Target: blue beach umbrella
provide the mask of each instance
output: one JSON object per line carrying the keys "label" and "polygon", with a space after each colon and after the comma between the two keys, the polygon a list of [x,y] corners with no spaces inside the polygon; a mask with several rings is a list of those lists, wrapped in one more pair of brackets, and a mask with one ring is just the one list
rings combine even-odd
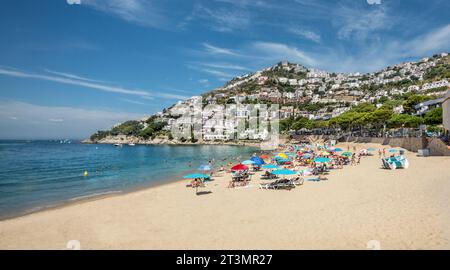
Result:
{"label": "blue beach umbrella", "polygon": [[390,153],[394,153],[399,151],[396,149],[389,149],[388,152]]}
{"label": "blue beach umbrella", "polygon": [[331,159],[329,158],[318,157],[314,159],[314,162],[319,163],[325,163],[331,161]]}
{"label": "blue beach umbrella", "polygon": [[183,176],[184,179],[188,179],[203,178],[210,178],[210,176],[205,174],[193,173],[194,174],[190,174]]}
{"label": "blue beach umbrella", "polygon": [[344,151],[340,148],[336,148],[335,147],[334,152],[341,152]]}
{"label": "blue beach umbrella", "polygon": [[251,160],[246,160],[242,162],[242,164],[247,165],[251,165],[255,164],[255,162]]}
{"label": "blue beach umbrella", "polygon": [[261,157],[255,156],[254,156],[249,159],[255,163],[253,164],[260,166],[266,163],[264,161]]}
{"label": "blue beach umbrella", "polygon": [[279,167],[279,166],[272,164],[268,164],[261,167],[264,169],[278,169]]}
{"label": "blue beach umbrella", "polygon": [[297,172],[292,170],[286,169],[280,169],[278,170],[274,170],[272,173],[276,175],[293,175],[297,174]]}

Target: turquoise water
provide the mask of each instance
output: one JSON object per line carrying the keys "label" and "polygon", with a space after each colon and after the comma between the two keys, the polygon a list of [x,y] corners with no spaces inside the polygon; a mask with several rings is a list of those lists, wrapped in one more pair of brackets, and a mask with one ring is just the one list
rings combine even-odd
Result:
{"label": "turquoise water", "polygon": [[[179,178],[185,173],[194,172],[202,164],[206,164],[212,159],[216,167],[234,160],[238,155],[245,159],[255,152],[254,148],[230,146],[129,146],[125,145],[121,148],[110,145],[91,145],[75,142],[62,144],[58,141],[0,141],[0,219],[6,218],[34,211],[48,207],[56,206],[69,201],[112,193],[128,191],[158,183]],[[82,175],[86,169],[90,174],[86,177]]]}

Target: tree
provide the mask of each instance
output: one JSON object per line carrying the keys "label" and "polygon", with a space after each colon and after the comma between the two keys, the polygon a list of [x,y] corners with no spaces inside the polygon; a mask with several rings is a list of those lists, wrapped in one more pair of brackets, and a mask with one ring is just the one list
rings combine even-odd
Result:
{"label": "tree", "polygon": [[422,95],[412,95],[408,97],[404,104],[403,103],[405,113],[410,114],[414,113],[415,111],[415,106],[425,101],[432,99],[431,97]]}
{"label": "tree", "polygon": [[439,125],[443,123],[443,111],[442,107],[438,107],[440,108],[436,108],[425,114],[424,119],[425,124],[430,125]]}
{"label": "tree", "polygon": [[379,128],[384,127],[393,114],[393,111],[388,109],[383,108],[379,108],[381,109],[378,109],[368,115],[368,122],[370,122],[374,127]]}
{"label": "tree", "polygon": [[394,128],[405,127],[412,128],[416,128],[420,126],[423,122],[423,119],[420,117],[404,114],[395,114],[389,119],[388,123],[389,127]]}
{"label": "tree", "polygon": [[351,111],[356,112],[360,112],[358,113],[365,112],[372,112],[376,110],[376,108],[373,104],[369,103],[362,103],[356,106],[352,107]]}

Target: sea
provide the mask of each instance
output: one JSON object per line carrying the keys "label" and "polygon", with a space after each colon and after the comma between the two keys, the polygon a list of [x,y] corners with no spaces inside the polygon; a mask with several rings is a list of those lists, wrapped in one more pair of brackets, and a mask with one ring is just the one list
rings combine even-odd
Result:
{"label": "sea", "polygon": [[103,144],[85,144],[75,140],[30,140],[26,141],[0,140],[0,219],[6,219],[61,205],[80,200],[118,193],[128,192],[181,179],[184,174],[198,172],[198,167],[211,161],[215,168],[230,163],[236,163],[237,159],[248,159],[257,149],[253,147],[243,147],[224,145],[179,145],[175,146],[163,145],[142,145],[130,146],[125,144],[121,147]]}

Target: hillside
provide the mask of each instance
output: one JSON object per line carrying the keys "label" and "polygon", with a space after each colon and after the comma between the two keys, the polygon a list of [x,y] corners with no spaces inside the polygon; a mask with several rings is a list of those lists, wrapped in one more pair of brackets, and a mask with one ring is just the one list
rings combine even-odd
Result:
{"label": "hillside", "polygon": [[[280,104],[281,108],[279,118],[289,122],[281,127],[289,129],[293,127],[293,123],[304,118],[309,121],[316,122],[312,126],[329,126],[330,119],[335,120],[346,116],[355,111],[355,106],[367,104],[372,104],[374,109],[388,109],[398,117],[390,122],[402,126],[407,122],[414,126],[424,123],[423,117],[427,111],[420,113],[414,107],[421,102],[438,98],[444,95],[448,88],[450,77],[450,56],[446,53],[442,53],[414,62],[407,62],[387,67],[381,71],[370,73],[334,73],[308,68],[302,65],[286,62],[281,62],[271,67],[246,75],[232,79],[223,86],[201,95],[203,105],[212,104]],[[199,96],[187,100],[181,101],[146,119],[129,121],[118,125],[107,131],[100,131],[90,137],[92,142],[110,142],[119,135],[132,138],[139,143],[147,141],[151,142],[157,138],[163,138],[165,143],[173,140],[170,131],[172,125],[176,124],[180,115],[176,110],[179,105],[192,105],[199,100]],[[199,140],[231,140],[225,134],[225,130],[217,130],[213,128],[209,131],[216,135]],[[408,118],[408,116],[422,117],[422,120]],[[295,128],[307,128],[300,124]],[[336,125],[338,121],[330,121]],[[183,142],[190,138],[182,138]],[[197,142],[197,138],[190,141]]]}

